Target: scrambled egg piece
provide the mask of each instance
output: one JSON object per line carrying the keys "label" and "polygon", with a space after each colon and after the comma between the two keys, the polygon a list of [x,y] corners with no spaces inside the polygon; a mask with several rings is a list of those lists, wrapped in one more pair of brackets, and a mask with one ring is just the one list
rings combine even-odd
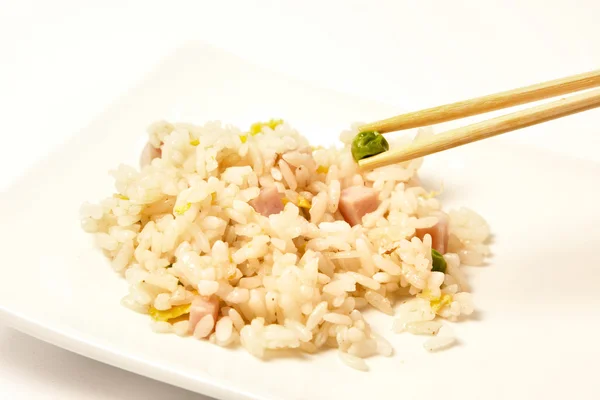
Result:
{"label": "scrambled egg piece", "polygon": [[319,165],[316,171],[316,172],[322,174],[327,174],[329,170],[329,167]]}
{"label": "scrambled egg piece", "polygon": [[424,289],[421,293],[417,294],[417,297],[422,298],[429,301],[431,308],[434,312],[434,313],[438,313],[441,309],[451,304],[453,300],[453,296],[450,294],[443,294],[439,297],[435,297],[431,296],[431,292],[427,289]]}
{"label": "scrambled egg piece", "polygon": [[297,200],[298,204],[297,204],[299,208],[311,209],[311,202],[307,199],[300,195],[299,195]]}
{"label": "scrambled egg piece", "polygon": [[158,310],[152,306],[149,307],[149,314],[154,321],[166,322],[173,319],[177,318],[189,313],[192,304],[183,304],[185,305],[174,306],[167,310]]}
{"label": "scrambled egg piece", "polygon": [[254,136],[262,131],[263,127],[267,126],[273,130],[284,122],[282,119],[272,119],[267,122],[257,122],[251,125],[250,132],[251,135]]}
{"label": "scrambled egg piece", "polygon": [[[307,199],[304,197],[300,195],[298,195],[297,199],[296,204],[299,208],[310,209],[311,207],[311,202]],[[285,197],[282,197],[282,202],[284,206],[288,203],[292,201]]]}
{"label": "scrambled egg piece", "polygon": [[182,206],[176,207],[175,206],[174,212],[179,215],[182,215],[191,208],[191,203],[188,203]]}
{"label": "scrambled egg piece", "polygon": [[440,297],[437,297],[430,300],[430,304],[433,311],[436,313],[444,307],[449,305],[452,303],[453,299],[452,295],[448,294],[444,294]]}

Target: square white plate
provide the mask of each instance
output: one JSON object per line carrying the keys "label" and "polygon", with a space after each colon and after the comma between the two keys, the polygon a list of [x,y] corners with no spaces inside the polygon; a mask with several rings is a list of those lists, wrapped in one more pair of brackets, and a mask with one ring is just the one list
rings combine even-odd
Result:
{"label": "square white plate", "polygon": [[436,186],[442,178],[446,189],[442,199],[446,206],[469,206],[485,216],[494,232],[493,257],[488,266],[469,269],[478,312],[473,319],[453,326],[462,343],[446,352],[430,354],[422,350],[423,337],[391,334],[391,317],[371,314],[371,323],[394,344],[396,353],[392,358],[369,358],[370,373],[362,373],[344,367],[333,350],[316,356],[290,357],[261,361],[240,350],[223,349],[205,342],[152,333],[148,319],[118,305],[127,288],[79,226],[78,211],[83,200],[98,200],[112,191],[112,181],[106,172],[125,160],[136,164],[147,124],[157,119],[197,122],[218,119],[244,126],[258,119],[283,117],[316,142],[335,142],[339,131],[355,120],[371,120],[398,113],[393,108],[316,88],[251,66],[232,56],[202,45],[189,45],[165,61],[149,78],[121,99],[70,142],[31,171],[0,200],[2,250],[0,289],[0,317],[16,328],[66,349],[149,377],[223,399],[329,399],[404,398],[408,399],[511,398],[594,398],[600,330],[600,263],[595,246],[600,245],[599,165],[563,158],[538,150],[516,146],[500,137],[428,158],[423,169],[424,181]]}

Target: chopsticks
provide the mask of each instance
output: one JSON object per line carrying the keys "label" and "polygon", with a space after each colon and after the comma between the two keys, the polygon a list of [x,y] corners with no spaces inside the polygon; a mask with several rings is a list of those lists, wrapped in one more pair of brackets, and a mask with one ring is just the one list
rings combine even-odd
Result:
{"label": "chopsticks", "polygon": [[[463,127],[447,131],[405,147],[390,150],[359,161],[359,166],[364,169],[370,169],[401,162],[431,154],[522,128],[598,107],[600,107],[600,89],[598,89],[512,113]],[[521,88],[410,113],[365,125],[360,127],[361,131],[375,131],[383,133],[444,122],[540,100],[600,86],[600,70],[589,72]]]}

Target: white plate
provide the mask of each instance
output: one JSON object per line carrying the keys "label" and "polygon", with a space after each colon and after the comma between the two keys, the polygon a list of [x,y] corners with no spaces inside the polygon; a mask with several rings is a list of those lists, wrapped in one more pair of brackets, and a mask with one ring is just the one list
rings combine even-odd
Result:
{"label": "white plate", "polygon": [[371,321],[395,346],[395,357],[368,359],[372,371],[364,374],[344,367],[333,351],[315,356],[291,357],[261,361],[242,351],[224,349],[197,340],[155,334],[149,330],[148,318],[121,307],[118,300],[126,293],[126,286],[79,228],[78,211],[81,201],[99,199],[111,190],[112,181],[106,172],[125,159],[135,163],[148,124],[158,118],[199,122],[217,118],[244,126],[257,119],[284,117],[316,142],[335,141],[339,131],[355,119],[370,120],[396,113],[392,108],[305,85],[246,64],[237,58],[201,45],[190,45],[175,54],[137,88],[126,95],[63,148],[35,168],[4,196],[1,203],[2,275],[0,282],[0,316],[15,328],[78,353],[162,381],[224,399],[268,399],[463,398],[592,398],[595,390],[595,361],[600,352],[598,342],[600,322],[600,265],[595,247],[600,243],[599,166],[513,145],[500,137],[428,158],[422,173],[432,185],[444,180],[446,191],[442,198],[449,206],[467,205],[486,217],[494,231],[493,258],[488,266],[470,269],[478,313],[472,320],[454,326],[462,344],[443,353],[427,354],[422,347],[423,337],[391,334],[391,317],[372,314]]}

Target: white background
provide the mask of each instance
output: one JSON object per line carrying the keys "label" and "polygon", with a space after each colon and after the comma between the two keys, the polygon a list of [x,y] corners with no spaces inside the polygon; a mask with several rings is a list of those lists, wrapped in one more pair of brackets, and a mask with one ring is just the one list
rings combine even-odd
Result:
{"label": "white background", "polygon": [[[29,166],[71,136],[154,67],[155,63],[187,40],[201,40],[226,49],[252,61],[320,85],[397,105],[399,109],[424,107],[594,69],[600,68],[600,29],[597,22],[600,8],[598,0],[508,0],[284,1],[164,1],[0,1],[0,134],[3,146],[0,158],[0,188],[3,192]],[[0,326],[0,399],[201,399],[195,394],[128,373],[73,354]],[[556,121],[552,134],[545,134],[542,126],[510,134],[512,139],[576,157],[600,161],[600,112],[593,111],[581,117],[583,130],[569,131],[570,120]]]}

